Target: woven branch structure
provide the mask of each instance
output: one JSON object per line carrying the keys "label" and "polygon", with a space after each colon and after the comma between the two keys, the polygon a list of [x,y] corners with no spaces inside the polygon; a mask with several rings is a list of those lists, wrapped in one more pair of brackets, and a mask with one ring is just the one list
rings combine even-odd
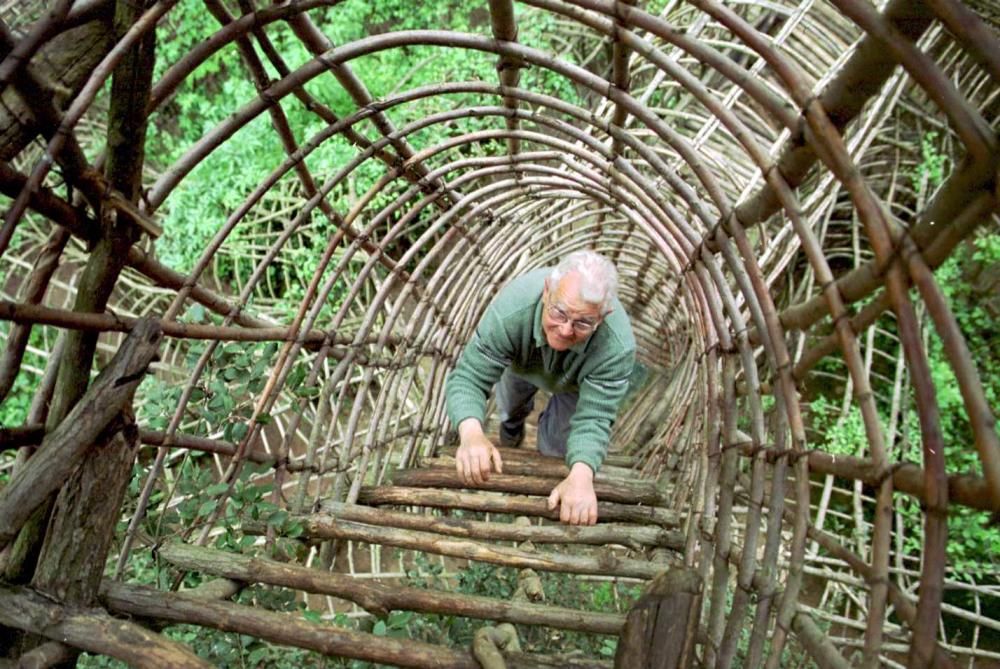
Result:
{"label": "woven branch structure", "polygon": [[[774,1],[496,0],[454,4],[460,24],[370,25],[360,39],[340,42],[335,27],[351,4],[328,0],[178,2],[174,0],[9,0],[0,5],[0,190],[3,194],[0,398],[32,397],[21,422],[0,429],[0,594],[6,656],[53,667],[86,649],[140,666],[207,666],[185,647],[132,621],[191,622],[325,653],[402,666],[609,666],[599,658],[535,656],[520,649],[509,627],[484,628],[471,651],[357,632],[227,601],[241,586],[224,580],[175,593],[183,573],[291,587],[327,616],[343,611],[380,616],[402,608],[617,636],[626,620],[617,612],[570,612],[535,601],[530,570],[642,581],[669,569],[694,573],[650,588],[636,611],[679,591],[691,620],[655,666],[980,667],[1000,662],[1000,572],[993,555],[970,555],[971,572],[949,560],[949,524],[971,516],[984,534],[1000,519],[1000,441],[973,334],[963,330],[934,271],[980,235],[996,232],[1000,177],[1000,8],[990,0],[778,0]],[[511,278],[585,247],[607,255],[621,272],[621,297],[635,330],[645,380],[615,423],[611,455],[597,480],[602,525],[576,532],[548,522],[501,524],[505,514],[552,518],[543,500],[563,466],[513,451],[487,491],[456,491],[444,381],[490,299]],[[439,555],[446,571],[471,559],[521,569],[525,584],[512,602],[380,586],[410,568],[415,554]],[[167,140],[207,81],[222,87],[227,79],[252,82],[246,99],[206,120],[199,140],[177,148]],[[237,173],[263,135],[281,154],[223,202],[198,202],[196,184]],[[152,555],[179,580],[156,590],[130,583],[136,558]],[[190,49],[169,48],[193,9],[215,21]],[[363,78],[375,58],[413,66],[391,86]],[[642,629],[630,621],[619,645],[618,666],[629,666]],[[948,441],[942,423],[967,421],[971,443]],[[851,423],[854,441],[834,447],[822,430]],[[251,485],[268,485],[254,502],[266,517],[240,516]],[[942,396],[959,393],[959,417],[942,410]],[[549,542],[606,546],[548,551]]]}

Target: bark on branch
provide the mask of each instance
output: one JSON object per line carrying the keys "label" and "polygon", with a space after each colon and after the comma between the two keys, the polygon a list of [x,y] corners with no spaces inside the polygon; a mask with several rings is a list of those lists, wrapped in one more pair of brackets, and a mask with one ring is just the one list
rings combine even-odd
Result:
{"label": "bark on branch", "polygon": [[77,650],[58,641],[48,641],[21,655],[16,664],[17,669],[47,669],[58,666],[74,661],[78,654]]}
{"label": "bark on branch", "polygon": [[[59,109],[65,109],[87,81],[93,69],[113,45],[113,33],[109,28],[110,12],[105,12],[100,20],[90,22],[56,36],[45,45],[29,65],[30,71],[36,76],[50,83],[53,93],[52,103]],[[24,101],[11,86],[3,92],[0,107],[0,159],[8,160],[18,155],[41,130],[33,113],[31,101]]]}
{"label": "bark on branch", "polygon": [[357,505],[329,502],[324,504],[323,510],[341,519],[383,526],[429,531],[456,537],[518,542],[591,544],[595,545],[618,544],[636,548],[643,546],[662,546],[678,550],[683,549],[685,539],[683,534],[648,526],[602,524],[594,526],[542,525],[520,525],[512,523],[488,522],[390,511]]}
{"label": "bark on branch", "polygon": [[[358,499],[360,503],[377,505],[422,506],[535,516],[559,520],[559,510],[549,511],[545,498],[537,497],[504,495],[490,492],[467,492],[426,489],[402,486],[367,487],[361,489]],[[658,507],[646,507],[598,501],[598,513],[600,521],[615,521],[653,524],[676,528],[680,523],[679,513]]]}
{"label": "bark on branch", "polygon": [[676,669],[689,666],[693,655],[693,639],[697,626],[698,616],[694,608],[700,599],[696,596],[701,592],[701,579],[694,569],[682,568],[663,573],[647,586],[646,590],[627,615],[627,622],[622,632],[615,659],[615,669]]}
{"label": "bark on branch", "polygon": [[617,634],[624,622],[624,615],[582,612],[567,608],[511,601],[500,601],[486,597],[361,581],[351,576],[286,564],[268,559],[227,553],[213,549],[172,542],[159,550],[160,557],[180,568],[212,574],[241,581],[277,585],[313,593],[329,595],[354,602],[375,616],[384,617],[393,609],[461,616],[472,618],[535,625],[544,625],[561,629],[604,634]]}
{"label": "bark on branch", "polygon": [[[594,489],[598,500],[650,506],[659,506],[663,501],[660,494],[650,482],[640,481],[627,482],[619,480],[613,482],[594,480]],[[444,488],[467,488],[467,485],[460,480],[455,469],[435,468],[433,469],[403,469],[395,471],[392,477],[394,485],[417,487]],[[489,480],[480,485],[480,489],[535,495],[548,495],[556,485],[557,481],[544,477],[493,473]]]}
{"label": "bark on branch", "polygon": [[[914,497],[926,504],[926,495],[924,487],[924,469],[912,462],[898,462],[885,469],[878,469],[870,459],[833,454],[815,450],[807,453],[809,467],[812,472],[831,475],[845,479],[858,481],[875,488],[887,477],[891,477],[894,490]],[[1000,512],[993,504],[989,494],[989,487],[985,478],[969,474],[955,474],[947,477],[949,502],[984,511]],[[742,456],[752,457],[754,451],[751,442],[741,442],[730,447],[739,449]]]}
{"label": "bark on branch", "polygon": [[111,656],[141,669],[155,669],[160,667],[210,669],[211,664],[200,659],[184,646],[128,621],[114,619],[101,610],[71,610],[55,603],[29,588],[23,587],[0,587],[0,624],[43,636],[86,651]]}
{"label": "bark on branch", "polygon": [[434,533],[387,528],[340,520],[323,513],[303,518],[306,533],[315,538],[361,541],[520,568],[530,568],[547,571],[582,574],[592,574],[651,579],[668,567],[668,564],[618,557],[607,550],[595,556],[531,552],[518,549],[450,538]]}
{"label": "bark on branch", "polygon": [[312,623],[294,614],[277,613],[228,602],[209,601],[183,594],[162,592],[150,588],[105,581],[100,595],[107,608],[116,613],[178,623],[188,623],[225,631],[251,635],[275,643],[313,650],[327,655],[354,658],[404,667],[454,669],[480,669],[471,654],[416,641],[382,637],[329,625]]}

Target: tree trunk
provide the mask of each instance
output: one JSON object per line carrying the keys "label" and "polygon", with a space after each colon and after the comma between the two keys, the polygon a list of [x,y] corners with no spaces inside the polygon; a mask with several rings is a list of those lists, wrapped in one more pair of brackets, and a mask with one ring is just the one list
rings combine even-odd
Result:
{"label": "tree trunk", "polygon": [[89,451],[89,456],[59,492],[32,584],[39,590],[66,604],[88,605],[95,599],[120,513],[120,508],[131,473],[131,466],[138,444],[135,426],[131,423],[102,444],[95,444]]}
{"label": "tree trunk", "polygon": [[36,454],[32,456],[0,493],[0,546],[6,545],[24,525],[27,518],[44,505],[45,500],[67,481],[74,469],[85,458],[93,443],[103,443],[121,429],[119,419],[122,412],[129,409],[132,397],[157,349],[162,334],[154,322],[145,321],[136,328],[82,399],[56,429],[46,436]]}

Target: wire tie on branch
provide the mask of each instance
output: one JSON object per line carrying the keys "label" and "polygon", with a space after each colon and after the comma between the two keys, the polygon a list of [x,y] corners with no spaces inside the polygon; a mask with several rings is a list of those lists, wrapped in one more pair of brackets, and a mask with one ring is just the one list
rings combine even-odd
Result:
{"label": "wire tie on branch", "polygon": [[856,398],[859,403],[865,402],[875,397],[874,392],[869,389],[869,390],[856,394]]}
{"label": "wire tie on branch", "polygon": [[831,320],[835,328],[840,325],[841,321],[846,321],[848,327],[851,331],[853,335],[857,336],[858,332],[854,328],[852,320],[854,316],[849,309],[845,309],[840,315],[836,316]]}
{"label": "wire tie on branch", "polygon": [[710,352],[717,351],[721,348],[719,342],[716,342],[702,350],[696,357],[696,361],[701,362]]}
{"label": "wire tie on branch", "polygon": [[772,464],[783,457],[787,457],[791,460],[793,456],[799,453],[790,449],[773,449],[767,448],[765,449],[761,449],[765,451],[765,458],[768,463]]}
{"label": "wire tie on branch", "polygon": [[808,458],[813,452],[819,452],[818,449],[799,450],[791,449],[787,449],[784,454],[788,459],[790,464],[796,464],[802,457]]}
{"label": "wire tie on branch", "polygon": [[800,130],[804,128],[808,128],[807,117],[809,108],[815,103],[818,105],[823,115],[827,115],[827,111],[821,102],[822,94],[820,93],[814,92],[807,97],[800,108],[798,122],[799,120],[800,134],[805,139],[805,133]]}

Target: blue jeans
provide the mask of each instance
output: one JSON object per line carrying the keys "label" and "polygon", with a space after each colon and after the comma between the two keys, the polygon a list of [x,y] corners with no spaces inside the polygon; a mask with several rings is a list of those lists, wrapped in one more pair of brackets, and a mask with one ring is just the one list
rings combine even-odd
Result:
{"label": "blue jeans", "polygon": [[[525,421],[533,407],[533,401],[538,388],[529,382],[517,376],[508,368],[504,372],[494,388],[499,415],[501,435],[510,438],[523,431]],[[575,412],[578,398],[577,393],[559,393],[551,396],[538,421],[538,451],[544,455],[560,457],[565,457],[570,429],[570,420]]]}

